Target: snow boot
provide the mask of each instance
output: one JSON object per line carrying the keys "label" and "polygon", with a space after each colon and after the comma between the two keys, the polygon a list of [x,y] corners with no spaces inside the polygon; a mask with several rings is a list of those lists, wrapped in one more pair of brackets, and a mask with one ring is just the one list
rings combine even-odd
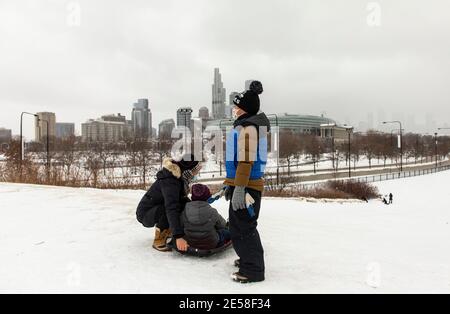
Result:
{"label": "snow boot", "polygon": [[161,231],[159,228],[155,228],[155,236],[153,244],[153,248],[157,250],[162,252],[166,252],[171,251],[171,248],[167,246],[167,242],[170,237],[171,237],[171,233],[170,229],[166,229]]}
{"label": "snow boot", "polygon": [[261,280],[252,280],[246,276],[240,273],[241,272],[236,272],[231,275],[232,280],[235,280],[233,281],[245,284],[243,283],[249,283],[263,281]]}

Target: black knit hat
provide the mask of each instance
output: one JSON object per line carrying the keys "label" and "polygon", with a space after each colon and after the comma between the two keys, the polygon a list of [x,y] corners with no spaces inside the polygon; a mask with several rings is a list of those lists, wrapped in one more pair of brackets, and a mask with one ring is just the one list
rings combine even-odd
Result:
{"label": "black knit hat", "polygon": [[235,105],[251,115],[254,115],[258,113],[260,109],[260,101],[259,96],[263,91],[263,87],[260,81],[253,81],[250,85],[249,90],[237,95],[233,101],[234,105]]}
{"label": "black knit hat", "polygon": [[175,160],[174,159],[174,163],[180,167],[181,171],[191,170],[197,167],[199,163],[198,161],[195,161],[195,158],[193,154],[185,154],[179,161]]}

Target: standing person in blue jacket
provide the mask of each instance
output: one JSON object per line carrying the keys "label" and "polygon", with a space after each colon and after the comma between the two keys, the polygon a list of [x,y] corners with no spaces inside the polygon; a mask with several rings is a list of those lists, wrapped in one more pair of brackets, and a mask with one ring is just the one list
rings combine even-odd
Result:
{"label": "standing person in blue jacket", "polygon": [[[267,133],[270,128],[270,123],[266,115],[260,112],[260,101],[259,96],[263,91],[262,84],[258,81],[253,81],[247,91],[236,96],[234,100],[233,115],[235,119],[231,133],[227,135],[226,152],[226,166],[227,176],[224,183],[227,187],[225,193],[226,200],[231,200],[229,211],[230,230],[234,248],[239,258],[234,265],[240,269],[231,275],[233,280],[242,283],[263,281],[265,277],[264,251],[257,228],[257,222],[260,210],[262,194],[264,190],[264,172],[267,159]],[[253,207],[254,214],[247,207],[248,194],[254,200]]]}

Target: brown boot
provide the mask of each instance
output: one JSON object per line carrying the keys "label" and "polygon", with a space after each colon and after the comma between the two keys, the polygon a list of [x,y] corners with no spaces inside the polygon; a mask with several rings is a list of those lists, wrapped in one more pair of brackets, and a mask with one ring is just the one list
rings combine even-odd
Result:
{"label": "brown boot", "polygon": [[170,236],[171,238],[171,233],[170,229],[166,229],[161,231],[159,228],[155,228],[155,236],[153,244],[153,248],[159,251],[166,252],[171,250],[172,249],[167,246],[167,240]]}

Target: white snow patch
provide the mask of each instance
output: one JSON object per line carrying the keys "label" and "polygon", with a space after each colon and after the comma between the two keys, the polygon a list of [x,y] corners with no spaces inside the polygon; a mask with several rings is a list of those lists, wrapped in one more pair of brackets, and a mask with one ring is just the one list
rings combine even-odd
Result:
{"label": "white snow patch", "polygon": [[[231,265],[236,256],[233,250],[207,259],[180,256],[175,253],[160,253],[151,248],[154,229],[144,229],[135,219],[135,208],[144,192],[66,188],[15,184],[0,184],[0,293],[12,292],[137,293],[304,293],[322,292],[340,293],[351,292],[355,293],[450,292],[450,218],[448,186],[450,171],[426,176],[376,183],[382,194],[394,193],[394,205],[387,206],[378,201],[364,202],[310,202],[306,200],[264,198],[259,225],[259,229],[265,250],[266,264],[266,282],[247,285],[236,284],[230,280],[230,274],[236,269]],[[227,203],[222,199],[215,204],[221,213],[227,218]]]}

